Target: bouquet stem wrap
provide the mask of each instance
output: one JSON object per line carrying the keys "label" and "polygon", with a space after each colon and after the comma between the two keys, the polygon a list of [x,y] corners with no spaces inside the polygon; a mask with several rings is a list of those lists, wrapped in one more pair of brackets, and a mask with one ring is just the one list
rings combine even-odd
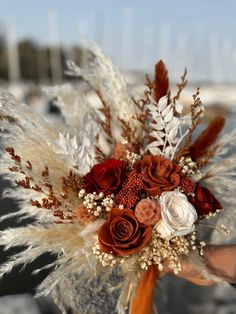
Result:
{"label": "bouquet stem wrap", "polygon": [[[139,284],[137,288],[134,296],[131,302],[130,310],[130,314],[153,314],[153,295],[156,282],[158,278],[158,270],[156,266],[153,265],[149,267],[147,271],[145,271]],[[144,294],[145,292],[145,296],[144,298]]]}

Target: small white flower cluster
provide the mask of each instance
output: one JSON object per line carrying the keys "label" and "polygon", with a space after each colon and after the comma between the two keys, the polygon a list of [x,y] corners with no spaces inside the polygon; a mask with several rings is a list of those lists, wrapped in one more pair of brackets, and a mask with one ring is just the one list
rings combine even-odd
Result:
{"label": "small white flower cluster", "polygon": [[202,255],[203,257],[204,253],[203,249],[206,245],[207,244],[203,241],[202,241],[198,243],[196,242],[197,240],[196,231],[194,231],[189,235],[188,236],[188,241],[190,242],[191,248],[193,251],[198,250],[200,255]]}
{"label": "small white flower cluster", "polygon": [[155,228],[153,231],[152,238],[150,245],[142,250],[140,254],[139,262],[141,269],[147,270],[150,265],[155,264],[161,272],[164,266],[163,266],[165,262],[168,263],[168,267],[173,270],[174,274],[178,274],[181,270],[181,256],[189,254],[190,250],[199,250],[199,254],[203,256],[204,252],[203,249],[206,244],[203,241],[198,244],[197,243],[196,231],[194,231],[190,234],[186,236],[178,236],[174,237],[169,240],[161,239],[158,232]]}
{"label": "small white flower cluster", "polygon": [[133,166],[136,161],[141,159],[141,156],[140,155],[133,152],[130,152],[128,149],[126,152],[126,159],[128,162],[131,168],[131,166]]}
{"label": "small white flower cluster", "polygon": [[186,175],[191,176],[196,174],[200,174],[200,172],[197,168],[197,163],[193,161],[190,157],[181,157],[178,164],[182,167],[181,172]]}
{"label": "small white flower cluster", "polygon": [[118,257],[111,253],[105,253],[100,250],[100,246],[98,240],[97,242],[93,248],[93,252],[95,256],[96,259],[99,260],[103,267],[104,266],[113,266],[117,264],[123,264],[125,260],[125,258],[123,257]]}
{"label": "small white flower cluster", "polygon": [[155,264],[161,272],[164,266],[164,262],[168,262],[169,269],[170,267],[176,275],[181,269],[181,261],[180,256],[189,254],[190,242],[184,237],[174,237],[170,240],[161,239],[159,234],[157,230],[153,229],[152,239],[150,245],[142,250],[140,254],[139,262],[141,269],[147,270],[150,265]]}
{"label": "small white flower cluster", "polygon": [[[229,236],[230,234],[230,230],[223,224],[220,225],[210,224],[202,222],[198,222],[199,225],[204,227],[208,227],[209,228],[214,229],[226,236]],[[210,215],[213,216],[214,216],[214,214]],[[210,218],[209,216],[208,219]],[[204,218],[206,218],[205,216]]]}
{"label": "small white flower cluster", "polygon": [[217,209],[214,213],[210,212],[206,215],[198,217],[201,219],[210,219],[214,217],[223,210],[221,209]]}
{"label": "small white flower cluster", "polygon": [[104,198],[104,194],[102,193],[97,194],[96,192],[90,193],[86,193],[85,189],[81,189],[78,194],[78,197],[83,199],[83,204],[88,210],[88,212],[98,217],[105,212],[109,212],[113,207],[114,203],[114,194],[108,195],[108,196]]}
{"label": "small white flower cluster", "polygon": [[227,236],[231,235],[230,234],[230,230],[228,229],[227,228],[225,225],[222,224],[218,227],[220,228],[222,233]]}

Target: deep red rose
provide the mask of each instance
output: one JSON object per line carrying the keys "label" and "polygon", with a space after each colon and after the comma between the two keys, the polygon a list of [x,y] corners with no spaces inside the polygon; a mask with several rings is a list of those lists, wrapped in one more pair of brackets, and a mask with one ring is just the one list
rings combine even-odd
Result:
{"label": "deep red rose", "polygon": [[194,197],[192,196],[188,198],[191,203],[195,208],[199,216],[203,216],[216,212],[217,209],[222,209],[222,207],[220,203],[208,189],[197,184],[196,187],[195,191],[195,195]]}
{"label": "deep red rose", "polygon": [[106,253],[112,253],[116,255],[129,255],[137,253],[150,241],[151,235],[151,227],[147,225],[140,224],[135,216],[133,211],[129,210],[121,210],[117,208],[113,208],[110,213],[108,219],[100,228],[98,232],[98,237],[100,245],[101,250]]}
{"label": "deep red rose", "polygon": [[160,196],[162,192],[166,191],[170,191],[174,189],[179,185],[180,181],[180,173],[181,167],[178,165],[173,163],[169,160],[161,156],[152,156],[146,155],[140,160],[135,163],[134,167],[139,173],[143,175],[143,183],[145,191],[150,195],[154,196],[158,195]]}
{"label": "deep red rose", "polygon": [[98,193],[102,192],[107,195],[117,192],[121,185],[124,172],[124,164],[122,161],[114,159],[109,159],[104,162],[96,165],[92,168],[90,172],[84,176],[85,189],[87,193],[97,192]]}

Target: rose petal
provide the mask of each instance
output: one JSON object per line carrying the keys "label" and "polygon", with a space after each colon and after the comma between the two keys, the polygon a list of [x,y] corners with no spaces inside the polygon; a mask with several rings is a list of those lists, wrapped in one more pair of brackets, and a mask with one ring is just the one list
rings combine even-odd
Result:
{"label": "rose petal", "polygon": [[[110,225],[110,232],[115,243],[116,239],[118,241],[124,242],[126,241],[132,236],[134,229],[132,225],[128,220],[122,219],[118,216],[113,219]],[[122,228],[122,224],[126,229],[127,227],[127,231],[126,233],[122,233],[120,229]]]}
{"label": "rose petal", "polygon": [[105,222],[100,229],[99,228],[98,235],[99,241],[103,243],[104,245],[108,245],[109,246],[113,245],[114,242],[110,232],[110,224],[109,222]]}

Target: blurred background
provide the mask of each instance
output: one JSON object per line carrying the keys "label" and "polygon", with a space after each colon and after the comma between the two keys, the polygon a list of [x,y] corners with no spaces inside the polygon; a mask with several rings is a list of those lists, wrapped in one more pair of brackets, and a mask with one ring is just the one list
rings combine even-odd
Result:
{"label": "blurred background", "polygon": [[[201,98],[206,107],[206,120],[211,119],[214,115],[223,114],[229,118],[227,129],[231,128],[235,120],[236,102],[236,0],[207,0],[168,0],[164,1],[154,0],[145,1],[139,0],[114,1],[104,0],[72,0],[68,1],[54,0],[31,1],[27,0],[0,0],[0,88],[6,88],[20,101],[25,102],[46,118],[56,122],[59,113],[51,100],[42,91],[42,87],[60,84],[70,79],[64,74],[67,59],[72,59],[80,66],[86,66],[89,60],[85,46],[87,39],[96,41],[113,60],[124,74],[127,80],[132,86],[142,89],[146,72],[151,75],[155,64],[160,58],[164,60],[169,71],[173,89],[186,67],[188,71],[189,84],[184,93],[182,99],[183,104],[188,104],[197,86],[201,86]],[[161,314],[174,313],[193,314],[201,312],[205,314],[236,314],[236,290],[219,286],[212,288],[199,288],[183,281],[165,278],[157,290],[157,304]],[[60,313],[50,298],[35,301],[31,298],[36,286],[47,273],[32,277],[30,273],[36,266],[51,262],[52,256],[44,256],[24,270],[17,269],[10,275],[0,280],[0,314],[27,314]],[[0,202],[1,213],[15,210],[14,200],[4,200]],[[11,253],[0,250],[0,262],[4,261]],[[0,223],[1,229],[14,225],[14,220]],[[2,180],[0,184],[1,192],[8,183]],[[81,84],[80,80],[70,80],[72,84]]]}

